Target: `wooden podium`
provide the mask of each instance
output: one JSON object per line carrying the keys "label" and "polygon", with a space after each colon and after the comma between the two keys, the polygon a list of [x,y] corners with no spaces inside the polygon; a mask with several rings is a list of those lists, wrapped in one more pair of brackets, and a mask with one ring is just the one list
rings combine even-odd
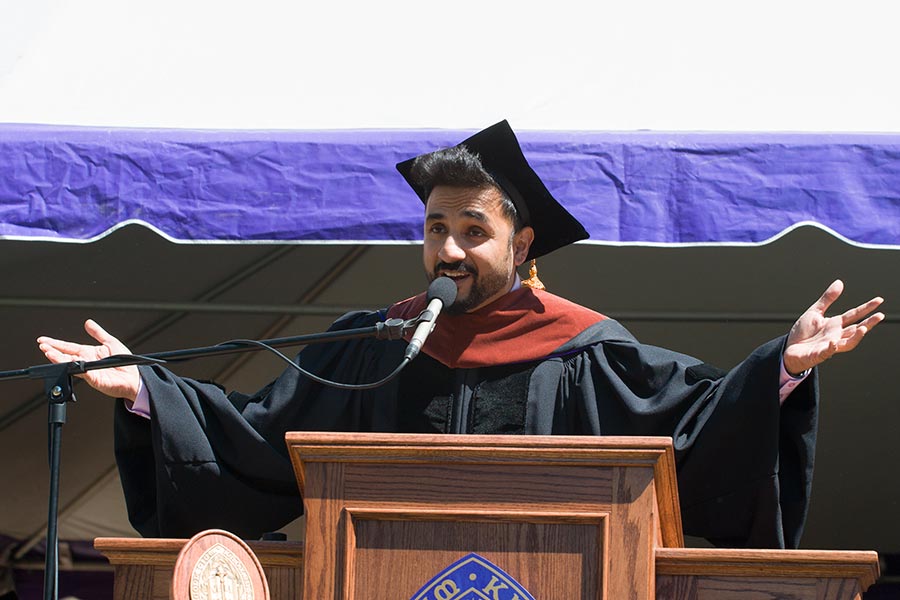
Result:
{"label": "wooden podium", "polygon": [[[675,600],[785,598],[826,600],[858,597],[878,576],[877,554],[868,552],[684,549],[683,544],[672,445],[668,438],[528,436],[473,436],[329,433],[288,433],[286,438],[305,505],[307,522],[305,548],[288,544],[281,555],[268,545],[259,559],[268,576],[272,597],[314,600],[406,600],[461,557],[474,553],[499,567],[538,600],[661,599]],[[146,549],[169,543],[172,566],[180,546],[178,541],[99,539],[94,543],[116,567],[116,598],[166,598],[149,590],[166,590],[167,561],[158,550],[149,570]],[[497,581],[469,597],[514,600]],[[452,587],[445,587],[422,600],[455,600]]]}

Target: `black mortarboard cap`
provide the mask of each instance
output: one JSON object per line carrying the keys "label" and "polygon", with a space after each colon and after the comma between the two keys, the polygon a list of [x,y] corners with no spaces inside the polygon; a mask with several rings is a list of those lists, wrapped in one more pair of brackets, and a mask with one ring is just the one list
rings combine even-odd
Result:
{"label": "black mortarboard cap", "polygon": [[[527,260],[542,256],[576,241],[588,238],[589,234],[578,220],[573,217],[551,194],[525,158],[517,139],[508,122],[504,120],[473,135],[459,144],[478,156],[483,166],[514,203],[525,224],[531,226],[535,232],[535,238],[530,250]],[[417,156],[397,164],[397,169],[425,204],[431,191],[419,185],[411,179],[412,166]]]}

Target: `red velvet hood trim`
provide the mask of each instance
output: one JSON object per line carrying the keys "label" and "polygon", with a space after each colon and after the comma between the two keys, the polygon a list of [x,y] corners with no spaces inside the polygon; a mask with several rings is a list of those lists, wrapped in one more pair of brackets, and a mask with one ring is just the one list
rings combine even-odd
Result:
{"label": "red velvet hood trim", "polygon": [[[607,318],[601,314],[549,293],[524,287],[507,294],[492,303],[473,312],[460,315],[441,314],[434,329],[423,346],[422,351],[450,368],[471,368],[532,361],[547,357],[589,327]],[[388,312],[388,318],[412,319],[426,307],[426,295],[423,293],[391,306]]]}

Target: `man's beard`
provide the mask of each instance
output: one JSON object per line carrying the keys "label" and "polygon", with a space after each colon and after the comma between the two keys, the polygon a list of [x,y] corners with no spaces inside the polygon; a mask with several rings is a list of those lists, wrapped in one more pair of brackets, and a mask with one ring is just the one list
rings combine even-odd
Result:
{"label": "man's beard", "polygon": [[484,276],[480,276],[476,267],[462,262],[452,264],[440,262],[428,276],[429,282],[437,278],[439,272],[443,270],[468,272],[471,283],[468,295],[464,297],[458,296],[453,304],[443,309],[444,313],[457,315],[465,313],[479,306],[504,288],[508,282],[508,277],[501,273],[491,273]]}

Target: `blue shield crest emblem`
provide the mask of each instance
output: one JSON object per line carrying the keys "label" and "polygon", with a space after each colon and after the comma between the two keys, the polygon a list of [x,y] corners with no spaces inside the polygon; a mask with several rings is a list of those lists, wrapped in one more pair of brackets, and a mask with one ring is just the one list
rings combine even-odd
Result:
{"label": "blue shield crest emblem", "polygon": [[500,568],[478,554],[470,553],[447,567],[431,579],[428,583],[412,596],[411,600],[535,600],[532,596],[517,582]]}

